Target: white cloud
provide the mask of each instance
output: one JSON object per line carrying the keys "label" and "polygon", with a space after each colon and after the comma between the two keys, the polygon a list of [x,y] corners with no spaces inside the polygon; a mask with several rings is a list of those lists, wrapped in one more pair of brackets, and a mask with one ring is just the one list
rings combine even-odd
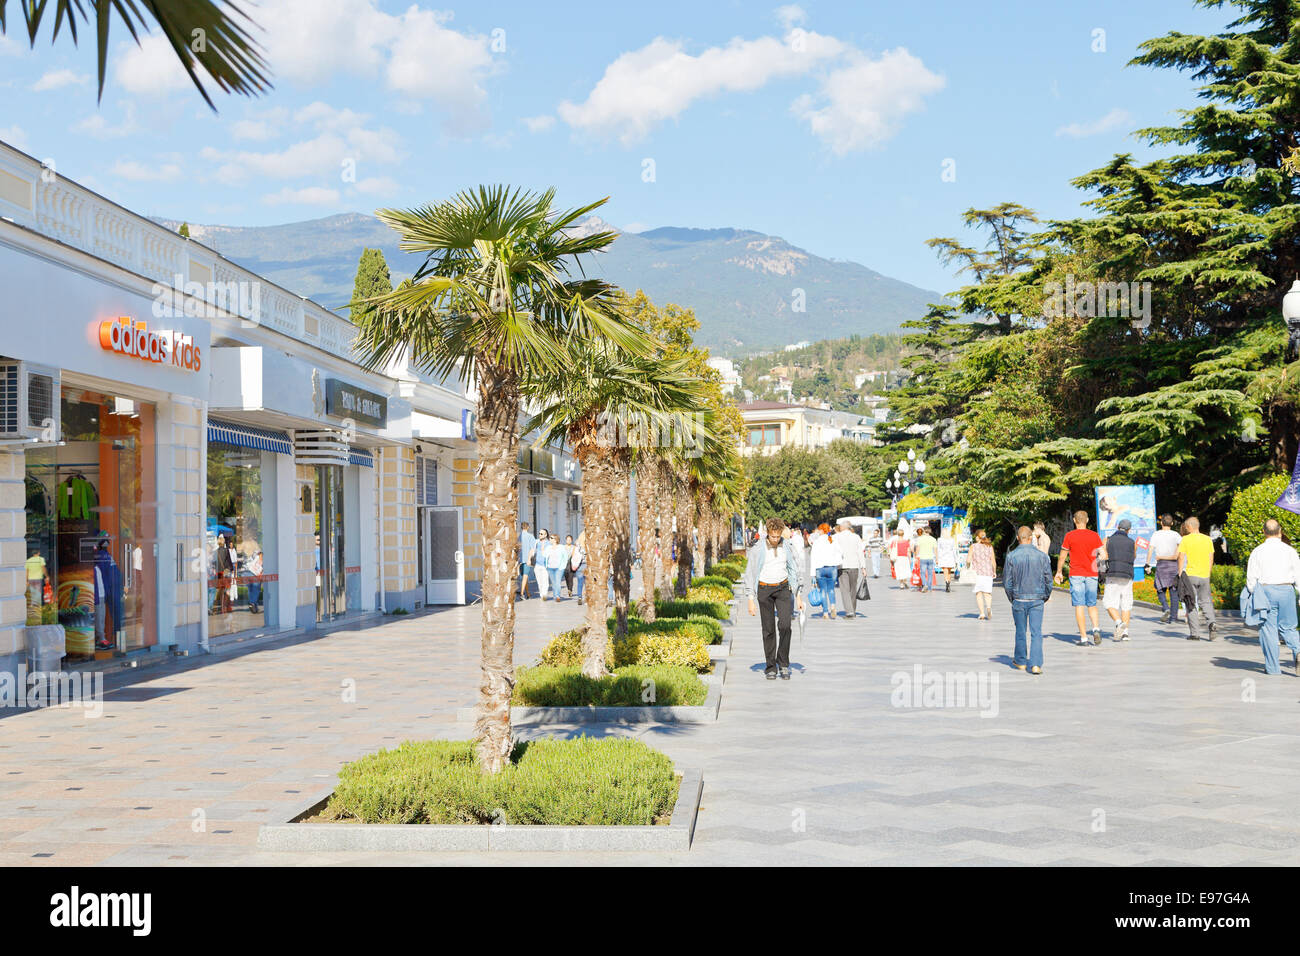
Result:
{"label": "white cloud", "polygon": [[392,165],[405,159],[398,135],[391,129],[366,127],[367,115],[316,101],[291,114],[294,126],[312,126],[318,135],[297,141],[282,149],[273,151],[223,150],[209,146],[200,151],[200,158],[219,165],[214,174],[218,181],[228,185],[239,185],[258,178],[287,179],[341,175],[346,166],[362,171],[373,165]]}
{"label": "white cloud", "polygon": [[807,18],[804,9],[795,3],[778,7],[775,12],[776,17],[786,31],[805,22]]}
{"label": "white cloud", "polygon": [[285,187],[276,193],[265,195],[262,200],[271,205],[288,204],[303,204],[316,205],[337,203],[340,198],[339,190],[322,187],[307,187],[299,189]]}
{"label": "white cloud", "polygon": [[0,127],[0,140],[20,150],[27,151],[28,141],[26,132],[21,128],[16,125],[6,127]]}
{"label": "white cloud", "polygon": [[874,58],[855,52],[847,66],[834,70],[823,81],[817,94],[798,97],[791,110],[838,155],[877,147],[896,134],[904,117],[924,108],[924,98],[945,88],[945,79],[926,68],[922,61],[901,47]]}
{"label": "white cloud", "polygon": [[1071,123],[1057,129],[1055,135],[1073,138],[1084,138],[1108,132],[1131,125],[1133,118],[1129,112],[1117,107],[1099,119],[1085,123]]}
{"label": "white cloud", "polygon": [[525,117],[522,121],[529,131],[533,133],[541,133],[549,130],[555,125],[555,117],[550,115],[542,115],[533,117]]}
{"label": "white cloud", "polygon": [[56,90],[73,85],[84,85],[90,82],[90,76],[86,74],[79,74],[69,69],[59,69],[45,72],[31,88],[33,92],[40,92]]}
{"label": "white cloud", "polygon": [[111,171],[112,175],[132,181],[145,182],[156,181],[167,182],[179,179],[181,175],[181,167],[175,163],[155,163],[147,164],[132,160],[117,160]]}
{"label": "white cloud", "polygon": [[288,110],[282,107],[277,107],[268,110],[252,113],[243,119],[233,122],[230,131],[232,137],[238,140],[265,141],[274,138],[282,133],[290,115]]}
{"label": "white cloud", "polygon": [[117,125],[111,125],[101,112],[94,113],[73,125],[72,131],[103,140],[121,138],[135,134],[140,128],[135,119],[135,105],[130,101],[124,101],[123,106],[123,120]]}
{"label": "white cloud", "polygon": [[463,132],[485,126],[487,94],[482,82],[497,70],[487,35],[456,31],[449,26],[452,14],[411,5],[402,15],[391,15],[377,9],[376,0],[266,0],[253,15],[265,32],[266,57],[277,78],[302,87],[323,83],[343,72],[364,76],[381,76],[390,90],[411,98],[432,100],[448,112],[447,125],[452,131]]}
{"label": "white cloud", "polygon": [[362,179],[356,183],[356,191],[368,195],[391,194],[397,192],[400,188],[398,183],[391,178],[386,177],[373,177]]}
{"label": "white cloud", "polygon": [[570,126],[603,135],[617,135],[625,145],[644,138],[654,127],[681,114],[694,100],[724,92],[750,92],[777,78],[806,74],[829,60],[842,56],[850,47],[835,38],[796,28],[789,31],[783,39],[763,37],[753,40],[734,39],[724,47],[712,47],[695,56],[684,51],[682,42],[658,37],[641,49],[623,54],[614,60],[583,103],[561,102],[558,114]]}
{"label": "white cloud", "polygon": [[115,55],[115,75],[117,84],[130,93],[147,96],[164,96],[173,92],[194,89],[192,81],[181,65],[169,42],[161,34],[141,35],[139,45],[132,42],[120,44]]}

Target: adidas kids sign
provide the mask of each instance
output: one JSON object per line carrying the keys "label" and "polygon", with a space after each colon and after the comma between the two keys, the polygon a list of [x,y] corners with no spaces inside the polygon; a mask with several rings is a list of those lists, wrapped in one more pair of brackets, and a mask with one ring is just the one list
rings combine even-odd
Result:
{"label": "adidas kids sign", "polygon": [[104,350],[189,371],[199,371],[201,367],[200,349],[194,345],[192,336],[175,331],[150,331],[145,320],[134,321],[128,316],[102,321],[99,328],[99,343]]}

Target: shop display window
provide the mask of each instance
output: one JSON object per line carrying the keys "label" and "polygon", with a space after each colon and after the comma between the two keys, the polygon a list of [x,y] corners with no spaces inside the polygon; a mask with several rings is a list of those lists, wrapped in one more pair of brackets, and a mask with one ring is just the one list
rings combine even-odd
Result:
{"label": "shop display window", "polygon": [[278,592],[278,577],[275,558],[274,481],[275,453],[222,442],[208,442],[206,547],[209,636],[222,636],[265,627],[268,619],[273,620]]}

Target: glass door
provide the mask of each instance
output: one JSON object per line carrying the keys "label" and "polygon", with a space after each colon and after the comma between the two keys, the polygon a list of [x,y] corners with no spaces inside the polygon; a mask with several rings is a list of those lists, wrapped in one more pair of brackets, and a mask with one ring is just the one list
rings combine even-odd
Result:
{"label": "glass door", "polygon": [[458,507],[432,507],[423,510],[425,560],[424,564],[428,575],[425,581],[426,604],[465,604],[465,582],[462,546],[463,524],[462,510]]}
{"label": "glass door", "polygon": [[316,485],[318,554],[317,621],[329,621],[347,612],[347,579],[345,557],[345,524],[343,478],[341,466],[317,466]]}

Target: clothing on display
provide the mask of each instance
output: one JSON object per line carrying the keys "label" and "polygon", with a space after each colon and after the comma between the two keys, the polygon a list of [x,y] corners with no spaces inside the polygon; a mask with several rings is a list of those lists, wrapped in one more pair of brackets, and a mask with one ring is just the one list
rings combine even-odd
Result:
{"label": "clothing on display", "polygon": [[55,496],[59,519],[89,519],[95,515],[98,507],[98,496],[94,486],[84,476],[81,472],[75,472],[57,485]]}

